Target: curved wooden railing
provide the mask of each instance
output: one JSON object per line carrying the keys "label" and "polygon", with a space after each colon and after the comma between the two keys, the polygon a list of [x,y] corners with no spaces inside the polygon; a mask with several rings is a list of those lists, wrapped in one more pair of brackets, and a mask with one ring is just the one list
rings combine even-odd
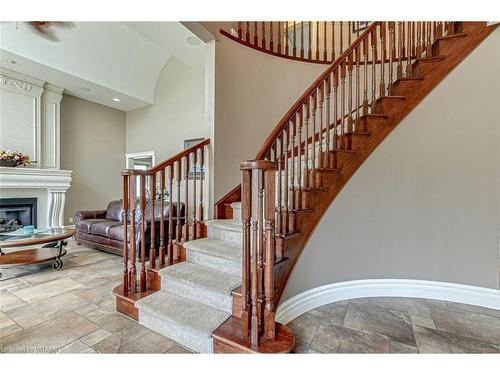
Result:
{"label": "curved wooden railing", "polygon": [[[182,243],[192,239],[203,237],[205,230],[204,224],[205,216],[204,210],[205,166],[205,151],[210,142],[209,138],[146,170],[127,169],[122,172],[123,182],[123,211],[124,233],[123,258],[124,262],[123,279],[123,293],[143,292],[150,289],[146,269],[146,251],[149,251],[149,268],[163,268],[166,264],[171,264],[181,256]],[[145,234],[148,227],[150,232],[149,242]],[[140,271],[136,270],[137,259],[139,259]],[[148,241],[150,247],[145,249]]]}
{"label": "curved wooden railing", "polygon": [[221,34],[246,46],[273,55],[290,59],[313,63],[330,64],[350,46],[353,40],[357,38],[368,26],[370,22],[350,21],[343,22],[325,21],[266,21],[262,22],[235,22],[230,30],[220,30]]}
{"label": "curved wooden railing", "polygon": [[[242,204],[243,240],[242,334],[244,338],[250,336],[252,345],[257,345],[260,338],[272,338],[273,320],[274,306],[278,301],[281,291],[276,291],[270,269],[274,266],[274,262],[284,255],[286,237],[296,231],[296,214],[301,210],[307,210],[307,200],[303,198],[303,193],[312,189],[320,189],[316,171],[337,170],[337,157],[340,152],[352,152],[352,138],[354,134],[366,135],[364,118],[371,116],[382,116],[384,100],[397,100],[402,98],[394,95],[393,84],[398,80],[410,80],[418,78],[413,76],[412,65],[416,58],[432,57],[433,42],[439,37],[454,34],[454,22],[376,22],[370,24],[313,83],[292,106],[273,130],[257,153],[256,160],[242,164],[242,184],[217,203],[217,207],[221,208],[240,197]],[[238,30],[239,35],[248,35],[248,27],[245,32]]]}

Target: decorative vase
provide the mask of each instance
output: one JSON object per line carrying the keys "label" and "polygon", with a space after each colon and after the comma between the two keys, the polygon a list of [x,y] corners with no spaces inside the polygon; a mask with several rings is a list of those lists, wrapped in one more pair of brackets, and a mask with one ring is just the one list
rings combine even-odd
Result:
{"label": "decorative vase", "polygon": [[14,167],[18,166],[19,162],[15,160],[0,160],[0,166],[3,167]]}

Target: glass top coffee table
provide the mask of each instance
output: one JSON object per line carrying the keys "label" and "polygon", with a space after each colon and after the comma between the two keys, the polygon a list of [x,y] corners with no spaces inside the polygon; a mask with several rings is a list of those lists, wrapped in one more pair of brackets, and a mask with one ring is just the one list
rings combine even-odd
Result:
{"label": "glass top coffee table", "polygon": [[[52,266],[55,271],[60,270],[63,264],[61,259],[66,253],[64,246],[64,240],[74,235],[75,231],[73,228],[67,228],[63,227],[50,229],[30,235],[12,235],[4,234],[0,235],[0,266],[11,265],[22,265],[33,264],[53,260]],[[21,246],[22,249],[16,251],[4,252],[3,249],[10,248],[16,248]],[[31,248],[25,248],[37,245],[50,245],[45,247]],[[0,272],[0,280],[2,275]]]}

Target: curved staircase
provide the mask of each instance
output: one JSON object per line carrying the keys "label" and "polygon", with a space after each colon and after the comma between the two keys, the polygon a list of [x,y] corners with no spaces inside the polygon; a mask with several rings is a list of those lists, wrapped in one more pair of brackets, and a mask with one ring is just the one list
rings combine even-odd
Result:
{"label": "curved staircase", "polygon": [[[293,335],[287,327],[275,322],[275,311],[293,266],[325,211],[363,162],[417,104],[494,29],[483,22],[372,22],[304,93],[290,109],[269,136],[253,161],[243,162],[241,166],[242,184],[216,203],[216,220],[196,223],[207,228],[207,239],[202,230],[184,229],[184,240],[173,241],[165,262],[150,265],[145,289],[136,292],[135,278],[131,285],[130,266],[125,259],[124,285],[132,286],[133,291],[117,293],[117,308],[121,299],[135,304],[139,322],[198,352],[289,352],[293,346]],[[171,256],[176,245],[185,259]],[[129,191],[124,188],[124,197],[129,198]]]}

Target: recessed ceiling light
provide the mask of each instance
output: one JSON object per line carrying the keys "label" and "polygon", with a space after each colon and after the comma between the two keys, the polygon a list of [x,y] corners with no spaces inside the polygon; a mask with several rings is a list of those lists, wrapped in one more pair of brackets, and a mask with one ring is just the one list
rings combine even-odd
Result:
{"label": "recessed ceiling light", "polygon": [[199,38],[193,36],[189,36],[191,37],[186,38],[186,42],[190,45],[193,46],[199,45],[201,42]]}
{"label": "recessed ceiling light", "polygon": [[7,59],[6,61],[11,64],[16,64],[16,61],[11,59]]}
{"label": "recessed ceiling light", "polygon": [[91,91],[89,88],[85,87],[78,87],[77,89],[84,92],[88,92]]}
{"label": "recessed ceiling light", "polygon": [[112,100],[116,102],[120,102],[122,100],[118,98],[113,98]]}

